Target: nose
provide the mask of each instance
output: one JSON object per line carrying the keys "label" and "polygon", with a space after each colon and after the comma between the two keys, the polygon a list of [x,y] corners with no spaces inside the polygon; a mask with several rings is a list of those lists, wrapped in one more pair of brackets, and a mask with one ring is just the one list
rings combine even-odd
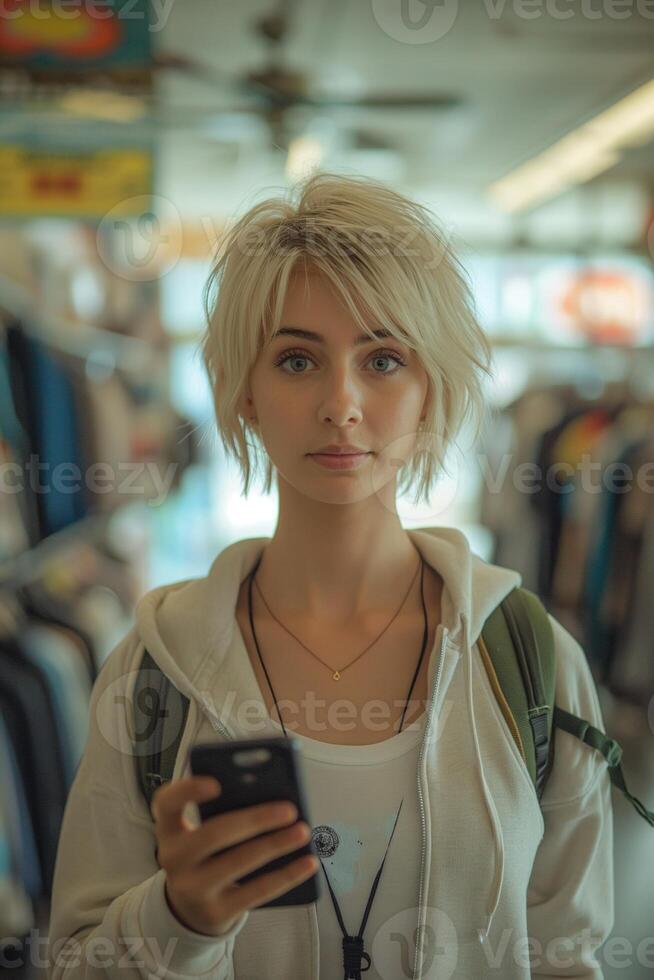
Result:
{"label": "nose", "polygon": [[319,413],[322,421],[330,421],[341,426],[346,422],[359,422],[363,415],[361,403],[361,394],[351,372],[347,367],[338,367],[326,374],[325,389],[323,394]]}

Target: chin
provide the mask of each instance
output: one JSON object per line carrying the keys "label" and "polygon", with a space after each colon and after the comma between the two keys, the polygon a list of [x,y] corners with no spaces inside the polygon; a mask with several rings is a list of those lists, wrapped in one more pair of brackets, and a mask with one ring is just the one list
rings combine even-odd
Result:
{"label": "chin", "polygon": [[285,480],[295,492],[313,501],[328,504],[346,504],[359,502],[374,496],[375,492],[369,481],[360,480],[350,472],[345,476],[327,471],[322,472],[317,466],[317,473],[308,481],[305,473],[301,479]]}

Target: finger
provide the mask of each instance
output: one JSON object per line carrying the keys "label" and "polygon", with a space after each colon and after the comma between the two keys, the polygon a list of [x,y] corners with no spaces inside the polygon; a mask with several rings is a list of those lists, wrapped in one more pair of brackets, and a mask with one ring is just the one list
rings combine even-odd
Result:
{"label": "finger", "polygon": [[282,816],[277,807],[266,803],[211,817],[206,821],[181,843],[187,860],[190,865],[198,865],[219,851],[282,827],[286,828],[297,820],[297,810],[290,816]]}
{"label": "finger", "polygon": [[220,792],[220,783],[212,777],[189,776],[166,784],[157,790],[152,800],[151,813],[156,823],[159,834],[166,835],[173,833],[177,833],[182,829],[188,829],[183,817],[183,810],[189,802],[200,802],[217,796]]}
{"label": "finger", "polygon": [[292,828],[285,828],[242,846],[217,855],[194,870],[194,881],[199,889],[210,889],[212,885],[217,885],[221,891],[236,883],[238,879],[253,871],[260,869],[278,857],[291,854],[307,844],[310,838],[309,829],[303,835],[298,824]]}
{"label": "finger", "polygon": [[305,856],[298,860],[264,875],[260,879],[255,878],[243,885],[233,885],[224,892],[224,901],[229,904],[230,914],[240,916],[243,911],[255,908],[284,894],[303,881],[315,875],[320,866],[319,860],[315,855]]}

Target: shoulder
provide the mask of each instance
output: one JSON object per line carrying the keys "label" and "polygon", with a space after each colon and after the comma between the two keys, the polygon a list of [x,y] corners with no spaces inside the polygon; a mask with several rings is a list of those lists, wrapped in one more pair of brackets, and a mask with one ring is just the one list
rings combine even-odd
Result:
{"label": "shoulder", "polygon": [[[606,731],[597,689],[584,649],[574,637],[561,623],[548,613],[548,617],[553,630],[556,668],[555,705],[587,721],[602,732]],[[555,729],[554,764],[543,797],[543,804],[558,805],[569,801],[588,792],[601,774],[606,771],[606,761],[600,753],[566,731]]]}
{"label": "shoulder", "polygon": [[553,630],[556,662],[556,693],[557,703],[566,710],[584,717],[597,727],[603,727],[603,721],[596,684],[585,651],[577,640],[555,617],[548,613],[548,618]]}

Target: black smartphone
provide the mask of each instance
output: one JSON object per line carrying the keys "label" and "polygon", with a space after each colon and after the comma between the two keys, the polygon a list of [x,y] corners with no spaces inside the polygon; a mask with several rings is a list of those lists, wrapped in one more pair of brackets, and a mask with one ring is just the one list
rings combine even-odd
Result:
{"label": "black smartphone", "polygon": [[[222,788],[218,797],[196,804],[202,821],[216,815],[268,802],[289,801],[297,806],[298,819],[305,822],[311,827],[303,786],[300,748],[298,740],[291,737],[280,737],[256,738],[216,743],[198,743],[189,749],[190,770],[195,775],[210,775],[218,780]],[[316,872],[285,893],[258,906],[262,908],[311,904],[318,899],[321,893],[318,881],[319,867]],[[290,853],[281,855],[237,880],[239,885],[297,860],[305,854],[317,854],[310,840]]]}

